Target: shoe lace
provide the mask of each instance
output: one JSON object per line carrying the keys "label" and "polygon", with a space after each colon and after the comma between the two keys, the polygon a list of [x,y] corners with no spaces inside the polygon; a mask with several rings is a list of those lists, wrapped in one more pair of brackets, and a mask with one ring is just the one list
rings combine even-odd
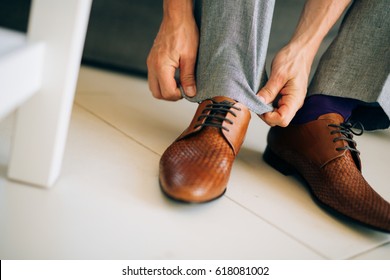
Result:
{"label": "shoe lace", "polygon": [[350,144],[343,147],[339,147],[335,149],[339,151],[349,150],[358,154],[359,156],[360,152],[356,148],[356,141],[352,140],[354,135],[359,136],[363,134],[364,130],[362,123],[358,122],[351,124],[353,123],[347,122],[345,122],[338,125],[336,124],[328,124],[329,127],[333,127],[337,129],[331,131],[331,134],[341,133],[342,136],[336,137],[333,140],[333,142],[341,141],[345,141]]}
{"label": "shoe lace", "polygon": [[224,121],[229,122],[227,123],[233,124],[232,120],[226,117],[227,113],[231,114],[235,117],[237,116],[232,109],[236,110],[241,111],[241,108],[235,107],[233,103],[226,101],[216,102],[207,105],[200,115],[197,120],[200,121],[205,118],[206,118],[205,122],[201,124],[196,125],[195,128],[200,127],[215,127],[223,129],[227,131],[230,130],[222,125]]}

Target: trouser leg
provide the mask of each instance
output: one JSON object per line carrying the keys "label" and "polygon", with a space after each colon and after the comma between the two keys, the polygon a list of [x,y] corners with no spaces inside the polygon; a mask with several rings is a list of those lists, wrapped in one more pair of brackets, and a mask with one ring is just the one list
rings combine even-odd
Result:
{"label": "trouser leg", "polygon": [[390,105],[390,10],[389,0],[362,1],[355,0],[344,19],[337,36],[322,58],[309,88],[309,94],[321,94],[351,98],[367,102],[367,106],[359,107],[351,117],[367,124],[369,129],[389,127]]}
{"label": "trouser leg", "polygon": [[264,84],[266,78],[265,63],[274,6],[274,0],[197,0],[195,4],[200,30],[200,41],[196,74],[197,94],[194,98],[186,98],[192,101],[199,102],[203,100],[217,96],[226,96],[236,100],[245,105],[251,110],[259,114],[272,110],[271,106],[263,104],[255,95]]}

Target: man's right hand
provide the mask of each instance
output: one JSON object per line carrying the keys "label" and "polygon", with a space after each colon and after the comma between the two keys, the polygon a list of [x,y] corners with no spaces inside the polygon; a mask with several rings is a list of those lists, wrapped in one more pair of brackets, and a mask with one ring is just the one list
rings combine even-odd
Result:
{"label": "man's right hand", "polygon": [[195,66],[199,41],[199,34],[197,25],[194,18],[192,6],[192,1],[166,1],[164,3],[164,16],[158,33],[147,59],[148,75],[148,82],[150,90],[155,98],[174,101],[182,98],[178,85],[175,79],[175,73],[178,68],[180,71],[180,83],[186,95],[192,97],[196,95],[195,76]]}

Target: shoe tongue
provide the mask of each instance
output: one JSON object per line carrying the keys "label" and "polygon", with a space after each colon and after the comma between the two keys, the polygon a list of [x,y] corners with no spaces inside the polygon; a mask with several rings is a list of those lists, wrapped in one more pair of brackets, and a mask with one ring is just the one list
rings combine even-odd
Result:
{"label": "shoe tongue", "polygon": [[226,102],[234,104],[237,103],[236,101],[228,97],[220,96],[216,96],[218,97],[213,97],[212,100],[217,103]]}
{"label": "shoe tongue", "polygon": [[332,120],[333,124],[334,123],[340,124],[344,122],[344,117],[337,113],[327,113],[329,114],[320,115],[322,116],[318,117],[318,120]]}
{"label": "shoe tongue", "polygon": [[205,123],[210,123],[216,125],[221,125],[228,112],[229,108],[237,102],[232,99],[227,97],[219,96],[220,97],[216,97],[212,98],[214,105],[213,109],[211,109],[208,117],[206,118]]}
{"label": "shoe tongue", "polygon": [[[344,123],[344,117],[337,113],[329,113],[327,114],[322,115],[317,119],[320,120],[331,120],[333,123],[338,125]],[[358,153],[353,152],[349,151],[346,153],[351,157],[358,169],[359,170],[361,171],[361,162]],[[355,149],[356,149],[356,145],[354,145],[350,142],[344,141],[346,146],[347,145],[348,145]]]}

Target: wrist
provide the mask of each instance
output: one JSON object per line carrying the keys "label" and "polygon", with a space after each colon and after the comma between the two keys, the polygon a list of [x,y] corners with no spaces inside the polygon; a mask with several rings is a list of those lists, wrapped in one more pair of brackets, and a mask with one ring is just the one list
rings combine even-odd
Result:
{"label": "wrist", "polygon": [[180,21],[184,18],[188,18],[189,16],[193,17],[193,0],[164,0],[163,5],[163,15],[164,19],[167,19],[175,21]]}
{"label": "wrist", "polygon": [[300,49],[306,53],[312,60],[319,49],[321,43],[326,35],[351,1],[352,0],[307,0],[306,2],[296,29],[289,43],[291,45],[298,49]]}
{"label": "wrist", "polygon": [[313,39],[315,38],[306,38],[298,37],[296,38],[292,38],[291,41],[285,46],[288,48],[292,51],[298,54],[304,55],[308,62],[312,63],[319,48],[323,38]]}
{"label": "wrist", "polygon": [[281,51],[285,57],[283,58],[292,61],[299,62],[300,71],[305,71],[307,75],[309,75],[311,70],[312,65],[315,57],[316,51],[317,50],[314,50],[306,44],[301,44],[300,42],[290,41]]}

